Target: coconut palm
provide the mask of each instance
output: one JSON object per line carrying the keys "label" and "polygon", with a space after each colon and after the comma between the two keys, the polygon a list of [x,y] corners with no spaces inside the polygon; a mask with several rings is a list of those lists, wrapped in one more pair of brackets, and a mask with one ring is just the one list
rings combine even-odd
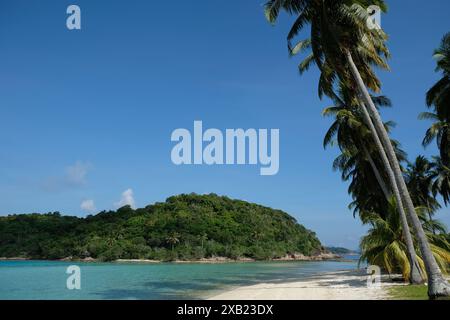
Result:
{"label": "coconut palm", "polygon": [[[349,190],[350,193],[357,197],[365,192],[367,196],[363,196],[365,201],[354,199],[357,206],[363,205],[364,208],[371,208],[381,202],[384,202],[378,197],[383,194],[385,199],[391,198],[391,192],[389,187],[385,182],[387,179],[380,164],[379,157],[373,151],[373,143],[370,131],[364,123],[359,106],[352,105],[348,98],[345,89],[333,98],[335,105],[324,109],[322,114],[327,117],[332,116],[335,120],[330,127],[325,136],[324,141],[324,148],[337,144],[342,152],[342,154],[336,158],[333,164],[333,170],[340,170],[344,181],[352,180]],[[390,106],[390,100],[385,97],[376,97],[374,98],[379,106]],[[359,186],[358,179],[363,181],[365,180],[367,185],[360,189],[354,186]],[[368,194],[372,194],[376,197],[376,201],[368,201]],[[398,149],[400,157],[406,158],[402,151]],[[388,127],[394,125],[391,123],[384,124]],[[358,165],[361,166],[362,170],[355,169]],[[372,203],[368,207],[367,203]]]}
{"label": "coconut palm", "polygon": [[208,239],[208,234],[206,233],[202,233],[202,234],[198,236],[198,240],[199,239],[201,243],[201,247],[202,249],[204,248],[204,244]]}
{"label": "coconut palm", "polygon": [[[434,214],[441,206],[433,195],[432,189],[436,175],[434,169],[434,164],[423,156],[418,156],[414,163],[410,163],[405,174],[406,181],[416,207],[422,206],[425,210],[428,216],[431,222]],[[435,229],[431,231],[435,234]]]}
{"label": "coconut palm", "polygon": [[420,206],[416,208],[416,210],[421,221],[422,221],[423,227],[429,238],[437,239],[441,237],[446,235],[447,231],[446,225],[438,220],[430,218],[428,210],[429,209],[425,206]]}
{"label": "coconut palm", "polygon": [[429,120],[433,121],[433,123],[426,133],[422,143],[425,148],[434,140],[436,140],[438,149],[440,150],[440,155],[443,162],[447,167],[450,163],[450,119],[445,119],[445,117],[436,113],[428,112],[424,112],[419,115],[419,120]]}
{"label": "coconut palm", "polygon": [[171,250],[173,251],[175,245],[179,243],[180,241],[179,237],[181,236],[176,232],[172,232],[166,239],[166,242],[171,245]]}
{"label": "coconut palm", "polygon": [[434,197],[439,193],[443,197],[445,204],[450,203],[450,167],[445,165],[440,157],[433,157],[434,171],[435,180],[434,180],[432,188]]}
{"label": "coconut palm", "polygon": [[[408,279],[410,273],[408,259],[399,217],[396,211],[395,199],[392,199],[384,219],[378,213],[366,213],[371,222],[372,226],[367,235],[362,238],[360,245],[362,254],[359,262],[367,261],[368,263],[380,266],[390,274],[397,273],[401,273],[405,279]],[[447,272],[450,261],[450,245],[444,236],[438,236],[428,233],[429,241],[431,242],[430,247],[435,258],[442,271]],[[424,262],[420,254],[418,260],[420,266],[424,270]],[[436,220],[434,228],[438,228]]]}
{"label": "coconut palm", "polygon": [[[354,215],[359,214],[362,221],[367,224],[363,212],[385,212],[387,203],[391,197],[392,190],[386,182],[388,176],[384,170],[380,170],[383,166],[376,151],[373,147],[372,135],[362,119],[361,109],[358,105],[354,105],[348,90],[341,86],[340,95],[334,95],[335,106],[327,108],[322,113],[326,116],[334,116],[336,120],[325,135],[324,146],[332,145],[336,141],[342,153],[333,163],[333,169],[342,171],[342,178],[345,182],[350,180],[349,192],[354,200],[349,207],[354,209]],[[414,245],[403,206],[397,206],[401,217],[403,234],[407,248],[408,258],[410,262],[410,274],[408,278],[412,283],[421,283],[423,278],[417,260]],[[378,106],[391,106],[390,99],[383,97],[372,97]],[[397,157],[403,160],[407,157],[398,147],[398,143],[393,141],[397,151]],[[387,131],[394,123],[385,123]],[[395,194],[398,201],[402,201],[397,190]],[[395,182],[391,176],[392,182],[395,187]],[[386,163],[389,161],[385,158]]]}
{"label": "coconut palm", "polygon": [[427,98],[426,100],[428,107],[433,107],[438,116],[442,119],[445,119],[448,123],[450,120],[450,31],[442,39],[440,47],[434,51],[434,57],[437,61],[436,71],[442,72],[442,77],[427,93]]}
{"label": "coconut palm", "polygon": [[437,175],[434,191],[439,192],[442,196],[446,205],[450,202],[450,175],[447,170],[450,166],[450,33],[447,33],[442,39],[440,47],[434,51],[434,57],[437,62],[436,72],[442,72],[442,78],[427,92],[426,101],[428,107],[433,109],[433,112],[424,112],[419,115],[419,119],[433,121],[433,123],[426,133],[422,144],[426,147],[435,139],[440,152],[440,157],[435,160]]}
{"label": "coconut palm", "polygon": [[382,158],[387,157],[391,169],[386,166],[389,175],[393,175],[390,180],[395,180],[397,186],[392,184],[395,193],[397,193],[396,186],[402,201],[397,202],[399,206],[404,205],[416,235],[424,260],[428,277],[428,293],[431,298],[450,295],[450,286],[444,278],[433,256],[425,233],[416,212],[408,190],[393,146],[376,107],[369,93],[369,89],[376,92],[380,90],[380,83],[373,71],[372,66],[388,68],[384,58],[388,57],[388,51],[385,45],[386,37],[382,31],[370,28],[367,22],[369,18],[367,11],[369,5],[377,5],[385,11],[384,1],[344,0],[269,0],[266,5],[266,16],[270,22],[275,22],[281,9],[298,16],[288,36],[288,42],[297,36],[306,25],[311,25],[310,40],[298,46],[310,47],[313,55],[307,58],[304,69],[315,63],[321,71],[319,86],[326,89],[322,93],[328,94],[336,80],[348,84],[352,90],[356,91],[361,101],[361,107],[370,130],[373,132],[375,142]]}

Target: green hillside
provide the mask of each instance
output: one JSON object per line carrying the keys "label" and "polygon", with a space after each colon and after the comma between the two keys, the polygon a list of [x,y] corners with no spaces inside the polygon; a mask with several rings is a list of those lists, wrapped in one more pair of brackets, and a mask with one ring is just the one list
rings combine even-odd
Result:
{"label": "green hillside", "polygon": [[295,219],[285,212],[238,200],[234,200],[212,194],[208,195],[189,194],[170,197],[163,203],[158,203],[134,210],[127,206],[121,208],[116,211],[106,211],[84,218],[65,216],[58,213],[12,215],[0,218],[0,257],[24,257],[38,259],[84,258],[89,257],[106,261],[121,259],[190,260],[219,256],[231,258],[239,258],[246,257],[260,260],[281,257],[289,253],[316,254],[323,250],[320,242],[313,232],[298,224]]}

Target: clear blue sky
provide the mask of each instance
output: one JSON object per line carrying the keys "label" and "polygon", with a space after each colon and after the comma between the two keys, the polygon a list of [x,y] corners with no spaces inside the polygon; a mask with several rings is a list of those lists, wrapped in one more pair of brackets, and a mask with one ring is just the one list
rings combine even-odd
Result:
{"label": "clear blue sky", "polygon": [[[84,200],[93,200],[96,210],[111,209],[120,202],[122,193],[129,188],[138,207],[162,200],[171,195],[191,192],[204,193],[213,192],[282,209],[293,215],[303,224],[316,231],[324,244],[356,248],[364,229],[347,208],[350,199],[338,173],[332,172],[331,165],[337,150],[322,150],[322,138],[332,120],[321,118],[321,110],[330,104],[317,98],[317,72],[313,71],[300,78],[296,69],[297,59],[288,59],[285,38],[292,19],[284,15],[276,27],[270,26],[263,17],[262,0],[135,1],[65,0],[40,1],[0,0],[0,214],[57,211],[82,216],[87,213],[79,207]],[[416,120],[418,113],[425,110],[424,97],[426,91],[438,78],[431,55],[444,33],[450,31],[449,0],[411,1],[390,0],[390,14],[382,16],[382,26],[390,35],[389,45],[393,55],[390,73],[380,73],[384,93],[391,97],[395,108],[383,112],[383,117],[398,122],[394,134],[412,159],[419,154],[431,155],[437,153],[434,146],[424,151],[420,144],[428,123]],[[170,133],[177,128],[192,128],[193,120],[202,120],[206,128],[280,128],[280,172],[275,176],[260,176],[258,166],[173,166],[170,157]],[[68,31],[65,25],[68,4],[78,4],[82,11],[82,31]],[[445,209],[438,215],[450,226],[450,209]],[[122,196],[124,202],[132,196],[128,193]]]}

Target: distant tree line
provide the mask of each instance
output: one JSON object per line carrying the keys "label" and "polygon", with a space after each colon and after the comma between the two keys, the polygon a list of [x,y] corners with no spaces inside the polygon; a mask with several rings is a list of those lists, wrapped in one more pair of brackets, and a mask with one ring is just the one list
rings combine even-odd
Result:
{"label": "distant tree line", "polygon": [[115,211],[105,211],[82,218],[62,215],[58,212],[45,214],[23,214],[0,217],[0,257],[23,257],[37,259],[60,259],[68,257],[83,259],[89,257],[106,261],[121,259],[152,259],[166,261],[179,260],[192,260],[217,256],[232,258],[251,258],[259,260],[277,258],[296,253],[307,255],[320,253],[323,249],[315,233],[298,224],[295,219],[285,212],[242,201],[221,197],[213,194],[207,195],[188,194],[171,197],[163,203],[158,203],[134,210],[127,205]]}
{"label": "distant tree line", "polygon": [[357,253],[356,251],[352,250],[342,247],[326,247],[325,249],[331,253],[341,255],[348,254],[352,254]]}

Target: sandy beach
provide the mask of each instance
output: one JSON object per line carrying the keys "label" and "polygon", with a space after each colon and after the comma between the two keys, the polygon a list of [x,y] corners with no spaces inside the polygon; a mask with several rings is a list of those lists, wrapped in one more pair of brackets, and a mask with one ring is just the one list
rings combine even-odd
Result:
{"label": "sandy beach", "polygon": [[249,286],[242,286],[209,298],[212,300],[308,300],[383,300],[389,298],[387,287],[403,284],[399,283],[393,283],[388,276],[382,276],[381,281],[381,286],[376,288],[369,288],[367,285],[367,276],[364,270],[356,271],[341,271],[321,274],[314,277],[299,281],[276,280]]}

